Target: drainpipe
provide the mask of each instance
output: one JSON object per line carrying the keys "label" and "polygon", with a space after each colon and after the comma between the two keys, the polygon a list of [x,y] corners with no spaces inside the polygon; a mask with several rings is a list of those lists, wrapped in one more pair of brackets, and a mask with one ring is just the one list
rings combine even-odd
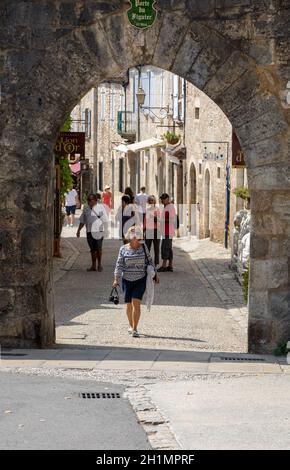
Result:
{"label": "drainpipe", "polygon": [[226,172],[227,170],[226,179],[226,210],[225,231],[225,248],[228,248],[229,244],[229,235],[230,215],[230,206],[231,188],[230,175],[229,154],[229,149],[227,145],[227,165]]}
{"label": "drainpipe", "polygon": [[98,103],[98,95],[99,87],[96,87],[94,93],[94,108],[93,106],[94,112],[94,124],[95,122],[94,129],[94,155],[93,176],[93,187],[92,189],[94,193],[96,192],[97,180],[98,159],[98,126],[99,122]]}
{"label": "drainpipe", "polygon": [[230,213],[230,175],[229,154],[229,145],[227,145],[227,155],[226,176],[226,207],[225,228],[225,247],[227,250],[228,246],[229,233]]}

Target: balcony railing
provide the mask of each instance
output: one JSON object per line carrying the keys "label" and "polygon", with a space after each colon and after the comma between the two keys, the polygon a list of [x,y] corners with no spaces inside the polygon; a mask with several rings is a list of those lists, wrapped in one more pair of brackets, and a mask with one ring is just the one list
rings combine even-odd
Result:
{"label": "balcony railing", "polygon": [[125,139],[134,142],[136,139],[136,129],[137,127],[136,116],[133,112],[127,111],[118,111],[118,116],[117,131],[120,136]]}

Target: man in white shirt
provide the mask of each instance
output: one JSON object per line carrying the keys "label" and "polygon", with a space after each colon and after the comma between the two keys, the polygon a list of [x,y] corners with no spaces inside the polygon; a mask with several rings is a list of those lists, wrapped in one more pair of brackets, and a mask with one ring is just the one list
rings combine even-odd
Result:
{"label": "man in white shirt", "polygon": [[65,193],[65,206],[67,218],[67,227],[73,227],[74,223],[76,207],[78,199],[78,194],[76,190],[72,187],[69,192]]}
{"label": "man in white shirt", "polygon": [[135,203],[136,203],[138,207],[140,212],[143,214],[143,226],[146,212],[148,197],[148,196],[146,193],[146,189],[145,187],[141,187],[140,190],[141,192],[136,195],[135,199]]}
{"label": "man in white shirt", "polygon": [[[86,270],[89,271],[94,271],[98,270],[99,272],[103,271],[102,262],[102,250],[103,238],[106,236],[108,228],[108,216],[105,207],[101,202],[101,194],[89,194],[87,201],[88,201],[88,206],[84,209],[79,221],[79,227],[77,233],[77,237],[80,238],[80,233],[84,225],[86,226],[87,237],[87,241],[90,248],[92,263],[91,267]],[[98,261],[98,269],[96,265]]]}

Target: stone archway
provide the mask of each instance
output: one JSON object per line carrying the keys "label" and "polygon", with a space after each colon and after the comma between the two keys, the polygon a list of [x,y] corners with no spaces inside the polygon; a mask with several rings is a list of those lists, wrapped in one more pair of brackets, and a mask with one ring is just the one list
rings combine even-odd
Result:
{"label": "stone archway", "polygon": [[0,257],[1,261],[0,284],[0,341],[3,346],[49,346],[54,340],[53,298],[51,272],[52,210],[53,204],[52,181],[52,149],[60,126],[77,101],[91,88],[102,81],[124,76],[126,70],[132,66],[150,64],[172,71],[196,85],[221,107],[235,128],[246,158],[252,206],[251,274],[249,299],[249,344],[252,351],[272,351],[276,344],[290,338],[290,277],[289,270],[290,226],[289,211],[290,189],[290,162],[289,157],[290,111],[283,103],[282,93],[290,77],[289,38],[289,8],[285,2],[221,2],[181,0],[177,2],[162,0],[156,1],[157,19],[153,27],[140,31],[130,25],[127,18],[128,1],[112,0],[108,2],[72,0],[21,2],[14,0],[2,0],[0,8],[0,35],[1,45],[0,64],[1,96],[0,119],[0,176],[1,180]]}

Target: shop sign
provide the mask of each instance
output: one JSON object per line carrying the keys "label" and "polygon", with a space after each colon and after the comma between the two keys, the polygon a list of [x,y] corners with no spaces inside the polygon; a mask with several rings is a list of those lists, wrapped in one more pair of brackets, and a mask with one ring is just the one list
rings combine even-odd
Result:
{"label": "shop sign", "polygon": [[131,6],[127,13],[130,24],[139,29],[144,29],[150,27],[154,24],[156,19],[157,13],[156,9],[153,7],[157,0],[130,0]]}
{"label": "shop sign", "polygon": [[61,132],[56,142],[54,149],[55,154],[59,156],[70,155],[70,160],[74,160],[77,155],[81,159],[85,159],[85,132]]}
{"label": "shop sign", "polygon": [[241,148],[240,143],[237,136],[235,132],[233,132],[232,143],[232,167],[235,168],[244,168],[246,167],[245,162],[244,155]]}

